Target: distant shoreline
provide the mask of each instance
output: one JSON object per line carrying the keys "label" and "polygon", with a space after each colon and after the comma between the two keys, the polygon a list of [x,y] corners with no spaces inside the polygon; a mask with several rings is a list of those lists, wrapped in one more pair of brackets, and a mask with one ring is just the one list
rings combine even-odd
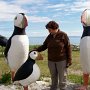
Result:
{"label": "distant shoreline", "polygon": [[[29,44],[32,45],[39,45],[43,44],[43,43],[46,38],[46,36],[42,36],[44,37],[29,37]],[[70,42],[71,44],[75,45],[79,45],[80,44],[80,40],[81,36],[69,36]]]}
{"label": "distant shoreline", "polygon": [[[38,36],[40,37],[36,36],[29,36],[29,44],[32,45],[39,45],[43,44],[43,43],[47,36]],[[79,45],[80,44],[80,40],[81,36],[69,36],[70,42],[72,45]],[[9,38],[8,36],[7,39]]]}

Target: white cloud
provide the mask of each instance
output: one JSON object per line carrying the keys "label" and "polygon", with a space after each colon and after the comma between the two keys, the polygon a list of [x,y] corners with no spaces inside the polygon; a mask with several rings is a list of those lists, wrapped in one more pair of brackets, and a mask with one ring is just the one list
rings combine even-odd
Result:
{"label": "white cloud", "polygon": [[33,16],[29,16],[28,19],[32,22],[47,22],[51,20],[50,18],[46,17]]}
{"label": "white cloud", "polygon": [[57,4],[55,5],[51,5],[47,6],[47,8],[51,8],[51,9],[55,8],[59,8],[67,6],[64,4]]}
{"label": "white cloud", "polygon": [[65,32],[69,35],[67,36],[81,36],[83,31],[79,31],[78,29],[78,31],[74,30],[72,31],[67,31]]}
{"label": "white cloud", "polygon": [[83,2],[79,1],[78,2],[74,2],[73,5],[72,7],[71,5],[71,11],[75,11],[78,12],[76,11],[81,11],[87,8],[87,2]]}
{"label": "white cloud", "polygon": [[[62,12],[63,10],[63,14],[66,13],[70,13],[71,14],[79,12],[82,12],[84,9],[89,8],[90,8],[90,1],[85,1],[79,0],[81,1],[76,0],[78,1],[75,1],[63,3],[53,5],[52,3],[52,5],[48,5],[47,8],[48,9],[50,9],[55,12],[56,11],[57,12],[61,11]],[[68,0],[66,0],[66,1],[67,1]]]}
{"label": "white cloud", "polygon": [[18,13],[22,12],[27,13],[27,10],[22,9],[21,7],[13,4],[8,4],[8,3],[4,1],[0,1],[0,21],[3,21],[1,20],[5,21],[9,21],[13,20],[13,19],[17,13]]}
{"label": "white cloud", "polygon": [[[36,0],[38,1],[30,0],[15,0],[15,2],[14,0],[12,4],[8,2],[2,1],[0,1],[0,7],[3,7],[1,8],[0,9],[0,21],[3,21],[1,20],[6,21],[12,21],[17,13],[23,12],[24,13],[28,13],[35,12],[33,13],[38,12],[35,7],[35,10],[29,11],[25,9],[22,8],[22,5],[22,4],[26,4],[27,6],[27,3],[40,3],[38,4],[45,2],[45,0]],[[32,16],[28,16],[30,21],[33,22],[46,22],[50,20],[48,17]],[[20,2],[21,5],[18,5]],[[17,4],[17,3],[18,3],[18,4]]]}
{"label": "white cloud", "polygon": [[14,13],[23,12],[27,12],[27,10],[23,9],[22,8],[22,7],[15,4],[10,4],[4,1],[0,1],[0,13]]}
{"label": "white cloud", "polygon": [[16,0],[12,1],[13,3],[21,5],[30,4],[41,4],[47,2],[47,0]]}
{"label": "white cloud", "polygon": [[15,15],[14,14],[4,13],[0,13],[0,21],[12,21],[14,19]]}
{"label": "white cloud", "polygon": [[80,12],[81,12],[87,8],[90,8],[90,1],[77,1],[75,2],[74,2],[69,6],[68,11],[75,12],[75,13]]}
{"label": "white cloud", "polygon": [[[86,7],[90,7],[90,1],[80,1],[76,0],[78,1],[73,1],[72,3],[70,2],[57,4],[53,5],[53,4],[51,5],[49,1],[46,5],[45,2],[46,4],[47,0],[13,0],[9,2],[8,2],[1,0],[0,1],[0,7],[3,7],[1,8],[0,9],[0,20],[11,20],[14,16],[15,15],[17,14],[15,13],[25,12],[23,13],[28,13],[37,14],[39,12],[46,12],[47,14],[48,10],[51,10],[52,13],[52,11],[57,14],[53,14],[52,16],[57,18],[58,17],[63,14],[64,15],[68,15],[66,14],[70,15],[74,13],[80,12],[84,10]],[[37,16],[39,17],[33,17],[33,15],[31,19],[34,21],[32,22],[38,22],[38,21],[42,22],[45,21],[45,22],[49,20],[50,20],[50,19],[46,17],[42,17],[42,19],[41,21],[41,17]],[[28,4],[32,4],[33,5],[29,7],[29,10],[28,8],[26,9],[23,8]],[[42,7],[38,7],[38,4],[44,4],[42,5],[40,6]],[[58,11],[64,11],[62,12],[58,13],[56,12],[60,12]],[[32,6],[35,4],[36,4],[36,6]]]}
{"label": "white cloud", "polygon": [[[28,18],[30,22],[36,23],[40,22],[39,24],[46,22],[44,23],[46,23],[52,19],[49,18],[53,18],[55,20],[60,21],[60,22],[65,24],[70,23],[72,23],[71,18],[73,18],[74,22],[75,23],[80,22],[76,20],[75,14],[79,16],[77,17],[81,17],[78,15],[85,9],[90,7],[90,1],[88,0],[87,1],[83,0],[63,0],[61,1],[65,1],[67,2],[62,2],[62,3],[57,0],[55,1],[59,4],[51,4],[53,3],[49,1],[51,0],[0,0],[0,21],[13,21],[14,18],[16,14],[22,12],[26,13],[27,16],[28,14]],[[78,32],[74,30],[71,32],[72,31],[68,32],[66,32],[70,35],[81,35],[81,32]],[[37,35],[37,31],[36,33],[35,31],[33,35]],[[39,36],[42,33],[38,33]],[[72,15],[72,17],[69,16]],[[67,20],[71,19],[70,20],[70,21]],[[61,18],[61,22],[60,20]]]}

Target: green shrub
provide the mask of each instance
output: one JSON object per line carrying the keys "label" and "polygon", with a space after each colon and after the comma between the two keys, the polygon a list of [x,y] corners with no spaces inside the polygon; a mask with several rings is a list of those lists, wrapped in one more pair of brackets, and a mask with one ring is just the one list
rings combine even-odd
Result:
{"label": "green shrub", "polygon": [[2,79],[1,77],[0,83],[6,84],[10,84],[11,82],[11,73],[9,72],[7,73],[3,73],[2,75]]}

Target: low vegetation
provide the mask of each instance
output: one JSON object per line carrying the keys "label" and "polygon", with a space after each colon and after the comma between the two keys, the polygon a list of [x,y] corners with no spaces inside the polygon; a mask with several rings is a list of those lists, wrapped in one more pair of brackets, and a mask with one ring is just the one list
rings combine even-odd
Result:
{"label": "low vegetation", "polygon": [[[77,49],[72,49],[72,65],[66,70],[68,71],[67,78],[70,82],[76,83],[80,83],[80,85],[83,81],[82,80],[82,72],[80,62],[80,54],[79,49],[75,50]],[[6,64],[4,56],[2,52],[4,49],[3,50],[0,46],[0,83],[10,83],[11,81],[10,70],[7,64]],[[41,72],[41,75],[40,80],[43,80],[44,77],[50,77],[50,74],[48,69],[47,54],[47,50],[42,52],[41,53],[43,57],[43,60],[37,60],[36,62],[40,68]],[[33,45],[31,46],[30,47],[30,51],[38,47],[38,45]]]}

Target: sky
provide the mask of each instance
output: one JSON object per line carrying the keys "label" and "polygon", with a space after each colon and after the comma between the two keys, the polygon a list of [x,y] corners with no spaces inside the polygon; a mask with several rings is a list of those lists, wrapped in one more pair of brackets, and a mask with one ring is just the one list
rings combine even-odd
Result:
{"label": "sky", "polygon": [[80,19],[81,19],[81,15],[84,10],[88,8],[90,8],[90,0],[0,0],[0,35],[7,36],[5,37],[10,37],[12,35],[14,28],[14,17],[19,13],[25,13],[28,19],[28,27],[26,28],[26,32],[29,37],[38,37],[47,36],[49,34],[47,28],[46,30],[45,26],[48,22],[52,20],[56,21],[59,25],[60,30],[66,32],[68,36],[81,36],[83,30],[82,25]]}

